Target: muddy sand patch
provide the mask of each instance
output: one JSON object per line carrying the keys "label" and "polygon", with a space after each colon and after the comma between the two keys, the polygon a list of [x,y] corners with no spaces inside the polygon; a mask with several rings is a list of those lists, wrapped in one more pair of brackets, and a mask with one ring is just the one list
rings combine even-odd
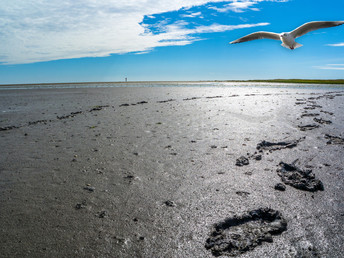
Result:
{"label": "muddy sand patch", "polygon": [[325,135],[325,139],[328,139],[327,144],[333,144],[340,145],[344,144],[344,138],[337,136],[335,136],[327,134]]}
{"label": "muddy sand patch", "polygon": [[279,165],[282,167],[277,170],[278,175],[281,177],[283,183],[292,186],[297,189],[314,192],[319,190],[323,192],[324,188],[323,184],[319,179],[315,178],[315,176],[312,170],[302,170],[295,165],[295,164],[297,160],[290,164],[289,164],[282,162],[281,161]]}
{"label": "muddy sand patch", "polygon": [[299,125],[298,127],[301,131],[305,131],[312,130],[320,127],[318,126],[320,125],[313,124],[310,124],[306,125]]}
{"label": "muddy sand patch", "polygon": [[286,141],[276,142],[271,142],[263,140],[263,141],[257,144],[257,150],[267,150],[271,151],[284,149],[288,148],[292,148],[296,147],[299,142],[305,139],[305,137],[304,137],[297,140]]}
{"label": "muddy sand patch", "polygon": [[242,166],[249,165],[249,161],[248,158],[244,157],[246,156],[242,156],[240,157],[236,160],[236,164],[234,165],[238,166]]}
{"label": "muddy sand patch", "polygon": [[313,120],[318,123],[321,124],[331,124],[332,122],[333,121],[322,119],[324,118],[321,118],[317,119],[319,118],[314,118]]}
{"label": "muddy sand patch", "polygon": [[251,250],[265,242],[273,243],[273,235],[278,235],[287,229],[287,223],[279,211],[268,208],[260,208],[256,210],[249,211],[241,215],[236,215],[233,217],[228,218],[224,221],[215,224],[210,236],[206,241],[205,248],[211,251],[214,256],[219,256],[223,255],[236,256]]}

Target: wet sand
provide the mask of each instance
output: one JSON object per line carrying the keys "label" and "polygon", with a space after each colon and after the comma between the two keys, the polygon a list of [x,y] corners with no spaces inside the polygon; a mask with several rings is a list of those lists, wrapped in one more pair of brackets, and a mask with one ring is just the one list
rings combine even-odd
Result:
{"label": "wet sand", "polygon": [[0,241],[0,257],[212,257],[216,255],[236,255],[242,257],[339,257],[343,254],[344,226],[344,186],[343,167],[344,91],[300,88],[228,87],[149,87],[144,88],[61,89],[31,90],[0,90]]}

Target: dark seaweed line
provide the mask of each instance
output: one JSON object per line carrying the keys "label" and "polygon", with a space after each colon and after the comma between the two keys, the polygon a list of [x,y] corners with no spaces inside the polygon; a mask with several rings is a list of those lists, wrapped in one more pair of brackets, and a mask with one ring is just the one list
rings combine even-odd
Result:
{"label": "dark seaweed line", "polygon": [[[196,100],[201,99],[210,99],[225,98],[240,97],[240,95],[234,94],[226,96],[217,95],[219,96],[192,97],[181,99],[184,101]],[[324,96],[320,96],[313,99],[319,99],[323,97],[334,98],[332,97],[339,96],[343,96],[344,94],[337,94],[339,93],[337,92],[326,92]],[[123,107],[134,106],[141,104],[146,104],[149,102],[147,101],[139,101],[141,102],[133,103],[124,103],[119,105],[119,107]],[[176,99],[166,99],[168,100],[164,100],[156,101],[156,103],[160,103],[161,104],[170,102],[177,101]],[[272,94],[264,94],[266,93],[262,94],[246,94],[243,96],[268,96],[272,95]],[[290,93],[275,93],[277,94],[273,94],[273,95],[290,95]],[[335,94],[333,93],[337,93],[336,95],[328,95],[331,94]]]}
{"label": "dark seaweed line", "polygon": [[[71,112],[70,114],[59,116],[56,117],[58,118],[54,120],[50,119],[49,120],[47,119],[42,120],[30,121],[24,124],[20,125],[14,125],[2,127],[0,127],[0,131],[6,131],[14,129],[16,129],[33,125],[41,124],[45,124],[53,122],[55,122],[58,120],[62,120],[72,118],[83,113],[86,113],[83,111],[74,111],[76,112]],[[88,112],[99,111],[103,109],[105,107],[109,107],[109,105],[99,105],[93,107],[89,110],[86,111]]]}

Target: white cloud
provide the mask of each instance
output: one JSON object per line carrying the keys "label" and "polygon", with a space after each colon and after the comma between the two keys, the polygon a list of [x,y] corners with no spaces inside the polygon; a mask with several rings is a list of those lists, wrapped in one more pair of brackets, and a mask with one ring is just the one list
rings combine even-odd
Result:
{"label": "white cloud", "polygon": [[327,64],[324,66],[315,66],[315,68],[325,70],[344,70],[344,64]]}
{"label": "white cloud", "polygon": [[[47,1],[37,0],[12,0],[0,2],[0,43],[0,63],[9,64],[29,63],[54,60],[87,57],[96,57],[133,52],[139,52],[144,53],[156,47],[176,45],[186,45],[200,39],[196,34],[228,31],[235,29],[268,25],[268,23],[233,25],[227,25],[211,24],[190,29],[186,28],[187,23],[160,24],[161,28],[158,33],[152,33],[142,22],[144,17],[154,18],[157,14],[179,10],[216,2],[232,2],[238,6],[240,2],[253,2],[247,1],[199,0],[177,0],[173,1],[167,0],[102,0],[51,0]],[[190,13],[196,16],[200,13]]]}
{"label": "white cloud", "polygon": [[344,43],[339,43],[335,44],[328,44],[328,46],[340,47],[344,47]]}
{"label": "white cloud", "polygon": [[186,14],[181,15],[181,17],[193,18],[194,17],[203,17],[201,12],[196,12],[192,13]]}
{"label": "white cloud", "polygon": [[219,12],[224,12],[233,11],[231,12],[241,13],[246,11],[249,10],[255,11],[259,11],[261,9],[253,7],[255,5],[259,3],[260,2],[286,2],[289,0],[233,0],[231,3],[227,4],[222,7],[218,7],[212,6],[208,8],[211,9],[215,10]]}
{"label": "white cloud", "polygon": [[250,24],[232,25],[222,25],[216,24],[209,26],[200,26],[197,28],[189,31],[193,32],[190,34],[197,33],[206,33],[221,32],[233,30],[237,29],[254,27],[259,26],[266,26],[270,24],[268,23],[259,23],[255,24]]}
{"label": "white cloud", "polygon": [[219,12],[225,12],[232,11],[238,13],[244,12],[244,11],[257,3],[257,1],[235,1],[231,3],[219,8],[217,7],[209,7],[209,9],[211,9],[215,10]]}

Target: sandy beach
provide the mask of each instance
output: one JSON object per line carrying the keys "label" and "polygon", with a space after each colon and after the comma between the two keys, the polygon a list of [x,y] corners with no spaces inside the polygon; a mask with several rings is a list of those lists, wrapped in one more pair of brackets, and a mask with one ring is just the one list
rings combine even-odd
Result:
{"label": "sandy beach", "polygon": [[0,257],[212,257],[222,255],[245,257],[341,257],[344,250],[344,178],[343,174],[344,162],[344,90],[309,87],[142,87],[6,90],[0,92]]}

